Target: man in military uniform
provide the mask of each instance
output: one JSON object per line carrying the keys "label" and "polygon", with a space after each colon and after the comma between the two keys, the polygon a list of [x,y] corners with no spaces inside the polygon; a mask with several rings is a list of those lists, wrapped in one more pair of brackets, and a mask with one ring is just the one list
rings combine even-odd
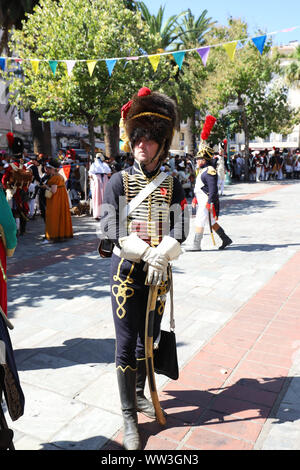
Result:
{"label": "man in military uniform", "polygon": [[159,286],[155,316],[154,339],[159,334],[160,324],[170,277],[170,262],[181,254],[180,244],[186,239],[189,223],[189,216],[183,189],[177,179],[161,171],[162,161],[167,158],[174,130],[178,125],[177,109],[174,101],[164,95],[144,87],[123,107],[121,112],[124,129],[125,151],[133,153],[134,165],[120,172],[113,174],[106,187],[101,222],[102,229],[115,244],[111,262],[111,294],[113,314],[116,333],[116,368],[122,412],[124,420],[124,447],[129,450],[135,450],[141,447],[137,423],[137,410],[155,419],[155,412],[152,403],[145,398],[144,391],[146,376],[145,351],[145,319],[149,289],[149,285]]}
{"label": "man in military uniform", "polygon": [[195,232],[192,245],[185,247],[185,251],[201,251],[201,243],[203,236],[204,228],[208,221],[209,217],[211,218],[211,227],[218,235],[222,239],[222,244],[218,250],[222,250],[232,243],[232,240],[227,236],[222,227],[217,223],[219,212],[218,178],[216,169],[211,164],[213,154],[213,150],[207,145],[204,143],[200,144],[200,148],[195,158],[197,167],[199,171],[197,176],[194,190],[195,196],[192,203],[194,206],[198,205],[195,222]]}

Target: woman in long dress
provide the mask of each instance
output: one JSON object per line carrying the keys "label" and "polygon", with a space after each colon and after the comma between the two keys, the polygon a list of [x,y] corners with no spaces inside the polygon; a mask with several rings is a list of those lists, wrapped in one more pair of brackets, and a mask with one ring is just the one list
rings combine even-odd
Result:
{"label": "woman in long dress", "polygon": [[73,237],[73,232],[69,201],[64,179],[58,172],[60,163],[53,159],[51,159],[47,166],[51,176],[47,182],[47,192],[52,197],[47,197],[46,208],[45,233],[46,240],[51,241],[62,241]]}

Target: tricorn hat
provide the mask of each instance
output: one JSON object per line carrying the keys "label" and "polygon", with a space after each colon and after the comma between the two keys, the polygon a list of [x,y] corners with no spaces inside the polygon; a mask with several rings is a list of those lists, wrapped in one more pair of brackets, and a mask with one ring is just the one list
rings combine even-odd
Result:
{"label": "tricorn hat", "polygon": [[179,128],[179,122],[176,102],[164,94],[157,92],[152,92],[148,87],[143,87],[133,96],[131,100],[122,107],[121,112],[121,121],[120,126],[124,131],[120,138],[124,141],[122,148],[125,152],[130,152],[130,143],[132,148],[135,142],[143,136],[147,138],[155,141],[160,145],[161,151],[161,159],[166,158],[174,135],[174,130]]}

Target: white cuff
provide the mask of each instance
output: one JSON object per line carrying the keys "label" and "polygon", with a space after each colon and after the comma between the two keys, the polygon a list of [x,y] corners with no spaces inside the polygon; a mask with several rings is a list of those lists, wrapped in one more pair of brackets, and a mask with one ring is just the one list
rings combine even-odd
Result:
{"label": "white cuff", "polygon": [[171,261],[178,258],[182,252],[180,244],[175,238],[168,236],[164,236],[161,242],[157,247],[157,250],[161,253],[167,256],[169,259]]}
{"label": "white cuff", "polygon": [[120,257],[136,262],[140,262],[143,255],[149,246],[147,243],[140,238],[138,236],[136,233],[131,233],[129,236],[123,237],[119,239],[119,243],[121,248]]}

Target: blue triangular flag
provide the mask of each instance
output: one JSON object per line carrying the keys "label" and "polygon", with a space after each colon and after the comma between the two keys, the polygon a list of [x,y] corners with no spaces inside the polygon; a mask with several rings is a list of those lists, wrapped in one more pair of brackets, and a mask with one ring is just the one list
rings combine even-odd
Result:
{"label": "blue triangular flag", "polygon": [[4,72],[5,68],[5,58],[1,57],[0,58],[0,70],[1,68]]}
{"label": "blue triangular flag", "polygon": [[184,59],[185,53],[186,52],[177,52],[172,54],[176,62],[179,67],[180,70]]}
{"label": "blue triangular flag", "polygon": [[266,39],[266,35],[262,36],[252,38],[252,40],[254,44],[257,48],[260,53],[261,54],[262,54],[264,47],[264,46]]}
{"label": "blue triangular flag", "polygon": [[56,69],[58,62],[55,60],[49,60],[49,64],[51,69],[53,73],[53,75],[55,75]]}
{"label": "blue triangular flag", "polygon": [[116,59],[108,59],[107,61],[106,59],[106,63],[108,70],[110,77],[113,70],[116,63]]}

